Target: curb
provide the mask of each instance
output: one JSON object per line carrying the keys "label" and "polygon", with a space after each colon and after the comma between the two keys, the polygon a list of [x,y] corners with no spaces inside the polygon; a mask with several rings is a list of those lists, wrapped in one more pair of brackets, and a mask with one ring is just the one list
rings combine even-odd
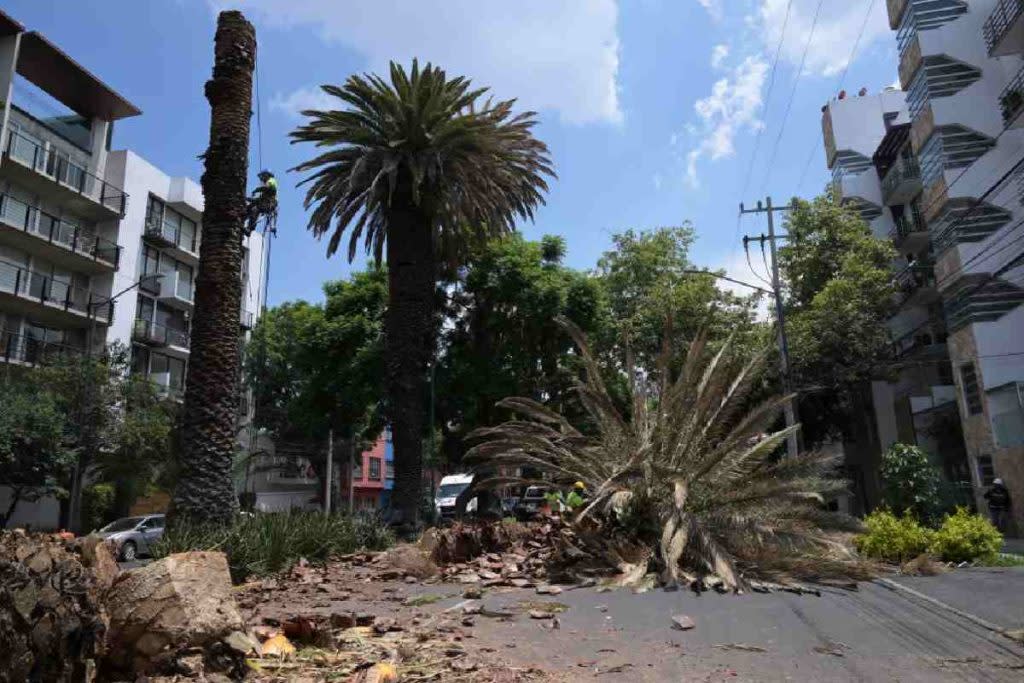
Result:
{"label": "curb", "polygon": [[961,610],[930,596],[886,578],[876,578],[874,581],[883,585],[891,590],[904,592],[930,604],[952,613],[999,635],[1019,645],[1019,641],[1011,637],[1007,633],[1010,629],[998,625],[965,611]]}

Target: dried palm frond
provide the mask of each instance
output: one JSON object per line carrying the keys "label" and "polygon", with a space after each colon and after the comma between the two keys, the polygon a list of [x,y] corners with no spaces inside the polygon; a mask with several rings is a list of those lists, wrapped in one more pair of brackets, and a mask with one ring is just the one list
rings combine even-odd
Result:
{"label": "dried palm frond", "polygon": [[[578,346],[586,377],[575,388],[596,430],[586,435],[549,407],[529,398],[508,398],[498,403],[518,416],[498,426],[476,430],[470,437],[479,440],[466,457],[486,468],[525,468],[542,473],[552,483],[584,482],[590,497],[573,518],[577,524],[593,519],[611,523],[630,513],[650,516],[661,534],[649,541],[656,547],[666,583],[676,583],[685,570],[719,575],[727,587],[736,588],[741,582],[738,566],[750,571],[758,557],[777,557],[781,554],[803,560],[837,551],[830,530],[857,528],[854,520],[823,509],[825,499],[846,489],[846,483],[834,476],[836,457],[820,453],[806,453],[790,458],[777,458],[780,447],[797,426],[768,433],[789,397],[777,395],[750,407],[750,392],[763,371],[768,350],[738,363],[729,341],[711,355],[703,335],[692,342],[681,367],[673,377],[666,352],[651,372],[635,367],[628,353],[629,414],[623,414],[609,393],[583,333],[569,321],[559,321]],[[478,483],[479,487],[508,485],[512,479],[505,477]]]}

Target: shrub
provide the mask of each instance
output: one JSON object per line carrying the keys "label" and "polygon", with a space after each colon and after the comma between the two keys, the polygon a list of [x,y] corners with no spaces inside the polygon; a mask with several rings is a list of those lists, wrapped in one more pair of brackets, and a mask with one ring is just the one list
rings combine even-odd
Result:
{"label": "shrub", "polygon": [[869,557],[901,563],[916,557],[928,550],[934,532],[922,526],[908,512],[899,518],[887,509],[879,509],[868,515],[863,521],[868,531],[856,539],[857,548],[863,554]]}
{"label": "shrub", "polygon": [[91,531],[99,529],[114,519],[114,508],[116,493],[114,485],[106,482],[85,487],[82,492],[82,502],[81,523],[83,529]]}
{"label": "shrub", "polygon": [[934,533],[930,548],[932,552],[949,562],[969,562],[979,558],[986,558],[996,555],[1001,550],[1003,538],[999,531],[992,525],[990,521],[979,515],[970,513],[966,508],[958,508],[954,514],[946,516],[940,528]]}
{"label": "shrub", "polygon": [[394,543],[394,536],[377,515],[325,515],[313,512],[284,512],[240,516],[232,526],[178,525],[168,529],[153,553],[159,558],[171,553],[192,550],[220,550],[226,553],[233,581],[239,583],[252,576],[263,576],[288,570],[301,558],[314,562],[323,562],[335,555],[353,552],[360,549],[375,550],[385,549]]}
{"label": "shrub", "polygon": [[937,521],[940,505],[940,479],[939,470],[930,462],[926,453],[916,446],[896,443],[883,454],[880,470],[883,487],[883,498],[886,505],[899,516],[909,512],[922,521]]}

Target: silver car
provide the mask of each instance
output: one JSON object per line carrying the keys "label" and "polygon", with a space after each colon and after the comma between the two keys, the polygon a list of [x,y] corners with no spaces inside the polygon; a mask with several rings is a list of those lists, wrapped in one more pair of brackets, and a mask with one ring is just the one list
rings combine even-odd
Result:
{"label": "silver car", "polygon": [[152,554],[153,545],[162,537],[165,525],[165,514],[156,514],[118,519],[102,528],[94,534],[113,543],[121,562],[130,562],[136,560],[138,556]]}

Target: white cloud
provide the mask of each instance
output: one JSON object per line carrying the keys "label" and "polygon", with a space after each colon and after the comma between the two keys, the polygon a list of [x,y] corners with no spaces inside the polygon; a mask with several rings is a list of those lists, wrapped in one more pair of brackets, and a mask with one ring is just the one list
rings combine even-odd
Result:
{"label": "white cloud", "polygon": [[[886,3],[876,1],[865,26],[864,23],[868,0],[853,3],[849,0],[793,0],[780,55],[781,59],[793,66],[798,66],[805,48],[819,1],[823,2],[813,37],[807,49],[805,73],[825,76],[837,74],[845,68],[858,35],[864,24],[864,32],[860,42],[858,52],[880,38],[893,39],[887,18]],[[765,50],[768,54],[774,54],[782,34],[788,0],[759,0],[759,8],[747,20],[759,33]]]}
{"label": "white cloud", "polygon": [[710,62],[712,68],[720,68],[730,52],[729,46],[725,44],[718,44],[713,47]]}
{"label": "white cloud", "polygon": [[722,19],[724,12],[724,4],[725,0],[697,0],[698,3],[706,9],[711,17],[717,21]]}
{"label": "white cloud", "polygon": [[299,112],[310,109],[335,109],[342,105],[341,101],[325,93],[318,87],[311,87],[297,89],[285,96],[279,93],[272,96],[269,102],[269,108],[298,118]]}
{"label": "white cloud", "polygon": [[[392,59],[408,64],[414,57],[440,65],[451,73],[467,75],[476,85],[489,86],[497,98],[518,98],[523,108],[557,111],[563,121],[574,124],[601,123],[617,124],[624,120],[618,93],[619,45],[617,30],[618,9],[615,0],[591,0],[583,4],[572,0],[521,0],[513,5],[472,0],[378,0],[361,4],[330,0],[235,0],[229,4],[242,7],[266,25],[275,27],[314,26],[323,40],[350,48],[365,56],[367,70],[381,73]],[[282,105],[288,101],[301,102],[306,95],[293,93],[277,98]]]}
{"label": "white cloud", "polygon": [[714,83],[711,94],[695,103],[694,108],[699,120],[697,131],[700,140],[695,147],[688,152],[686,159],[686,180],[691,187],[699,186],[697,164],[700,159],[705,157],[714,160],[731,157],[735,154],[734,140],[737,133],[745,129],[755,130],[762,125],[759,116],[762,100],[762,89],[768,70],[768,63],[759,56],[748,56],[726,76]]}

